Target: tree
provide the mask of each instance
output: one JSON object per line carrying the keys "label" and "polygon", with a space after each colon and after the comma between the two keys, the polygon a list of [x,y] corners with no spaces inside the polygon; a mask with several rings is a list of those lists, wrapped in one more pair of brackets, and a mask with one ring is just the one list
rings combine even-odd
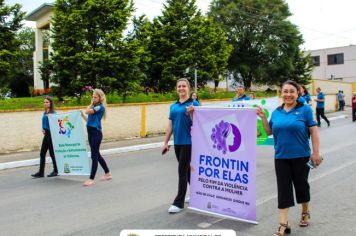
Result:
{"label": "tree", "polygon": [[[225,70],[230,49],[226,41],[226,36],[219,26],[215,24],[210,20],[202,16],[200,11],[196,7],[195,0],[168,0],[164,6],[161,16],[154,18],[149,36],[149,50],[152,56],[149,66],[149,70],[147,73],[146,85],[157,88],[163,91],[170,91],[175,85],[177,78],[188,76],[184,73],[189,67],[192,74],[194,68],[198,69],[199,82],[202,83],[215,78]],[[190,74],[191,78],[194,75]]]}
{"label": "tree", "polygon": [[300,49],[303,40],[301,35],[296,26],[291,23],[287,18],[291,15],[287,3],[282,0],[213,0],[210,6],[209,15],[224,28],[228,38],[228,42],[233,46],[233,51],[229,59],[229,70],[237,81],[243,83],[246,87],[250,87],[252,82],[257,83],[273,84],[280,85],[287,79],[294,79],[298,82],[304,84],[310,79],[310,69],[306,63],[306,59]]}
{"label": "tree", "polygon": [[5,5],[4,0],[0,0],[0,87],[9,86],[10,76],[13,72],[13,68],[16,67],[17,60],[16,53],[18,51],[20,44],[16,37],[16,33],[22,26],[22,21],[24,17],[25,13],[21,11],[21,4]]}
{"label": "tree", "polygon": [[29,87],[33,84],[33,52],[35,49],[35,33],[33,29],[29,27],[25,27],[20,30],[16,33],[16,38],[19,43],[19,46],[14,54],[16,59],[16,64],[13,65],[9,77],[9,86],[13,94],[19,97],[25,97],[30,95]]}
{"label": "tree", "polygon": [[58,85],[56,90],[58,96],[69,95],[76,93],[81,93],[83,87],[88,85],[103,88],[107,92],[114,90],[124,92],[130,88],[130,85],[135,84],[138,79],[136,72],[139,59],[138,48],[135,42],[128,42],[123,39],[123,31],[125,30],[127,22],[133,10],[133,5],[131,0],[112,0],[108,1],[92,0],[88,1],[66,0],[57,0],[54,9],[53,26],[52,33],[54,54],[52,55],[50,68],[53,70],[51,81]]}

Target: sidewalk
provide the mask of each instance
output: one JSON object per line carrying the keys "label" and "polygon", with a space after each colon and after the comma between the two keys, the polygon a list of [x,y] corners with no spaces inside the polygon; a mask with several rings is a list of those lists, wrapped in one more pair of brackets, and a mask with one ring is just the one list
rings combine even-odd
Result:
{"label": "sidewalk", "polygon": [[[101,148],[101,153],[104,155],[128,152],[133,151],[149,149],[162,147],[164,139],[163,135],[151,137],[131,139],[109,142],[102,143]],[[23,166],[34,165],[39,163],[39,149],[38,151],[24,152],[15,153],[0,155],[0,170],[10,168]],[[351,113],[351,108],[346,106],[345,111],[339,111],[325,114],[331,122],[333,127],[332,120],[343,119],[350,117]]]}

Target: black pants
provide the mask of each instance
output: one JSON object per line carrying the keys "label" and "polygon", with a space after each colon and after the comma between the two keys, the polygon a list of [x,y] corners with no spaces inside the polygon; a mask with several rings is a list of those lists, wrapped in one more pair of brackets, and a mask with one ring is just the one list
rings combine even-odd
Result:
{"label": "black pants", "polygon": [[339,111],[345,110],[344,109],[345,105],[345,101],[339,101]]}
{"label": "black pants", "polygon": [[316,108],[316,114],[318,126],[322,125],[321,124],[320,119],[321,116],[327,123],[328,124],[330,123],[326,116],[325,116],[324,112],[324,108]]}
{"label": "black pants", "polygon": [[89,143],[91,150],[92,167],[91,170],[90,179],[94,180],[97,170],[98,166],[98,162],[99,162],[105,173],[109,173],[109,170],[105,161],[101,155],[99,150],[100,146],[103,136],[102,137],[102,132],[95,128],[87,126],[88,135]]}
{"label": "black pants", "polygon": [[302,157],[304,158],[286,159],[275,159],[275,169],[277,182],[278,196],[278,208],[281,209],[288,208],[294,206],[293,185],[295,190],[297,203],[302,203],[310,201],[310,187],[308,181],[308,177],[310,169],[306,164],[310,157]]}
{"label": "black pants", "polygon": [[353,122],[356,121],[356,108],[352,108],[352,118]]}
{"label": "black pants", "polygon": [[178,173],[179,177],[178,186],[178,192],[173,204],[174,205],[180,208],[184,208],[184,203],[185,197],[187,190],[187,185],[188,181],[190,184],[190,173],[191,151],[191,145],[174,145],[175,153],[178,163]]}
{"label": "black pants", "polygon": [[49,149],[49,153],[52,160],[54,170],[53,171],[58,173],[58,171],[54,153],[52,141],[50,132],[49,130],[45,130],[45,134],[44,135],[40,152],[40,167],[39,172],[40,174],[44,174],[45,164],[46,158],[46,154]]}

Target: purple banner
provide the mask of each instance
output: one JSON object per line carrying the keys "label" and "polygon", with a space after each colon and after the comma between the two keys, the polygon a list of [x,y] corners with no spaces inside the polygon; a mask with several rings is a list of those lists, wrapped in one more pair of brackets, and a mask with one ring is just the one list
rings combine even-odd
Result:
{"label": "purple banner", "polygon": [[256,131],[257,133],[256,120],[257,118],[255,109],[218,108],[195,107],[193,119],[192,136],[192,150],[190,192],[190,208],[200,211],[247,222],[256,223]]}

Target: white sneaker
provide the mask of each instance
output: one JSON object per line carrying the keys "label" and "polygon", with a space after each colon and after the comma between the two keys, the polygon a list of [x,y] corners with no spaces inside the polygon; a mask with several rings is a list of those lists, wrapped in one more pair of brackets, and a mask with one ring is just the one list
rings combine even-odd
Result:
{"label": "white sneaker", "polygon": [[181,212],[183,209],[184,208],[180,208],[174,205],[171,205],[168,210],[169,213],[172,214]]}
{"label": "white sneaker", "polygon": [[186,197],[185,199],[185,203],[189,203],[190,201],[190,197]]}

